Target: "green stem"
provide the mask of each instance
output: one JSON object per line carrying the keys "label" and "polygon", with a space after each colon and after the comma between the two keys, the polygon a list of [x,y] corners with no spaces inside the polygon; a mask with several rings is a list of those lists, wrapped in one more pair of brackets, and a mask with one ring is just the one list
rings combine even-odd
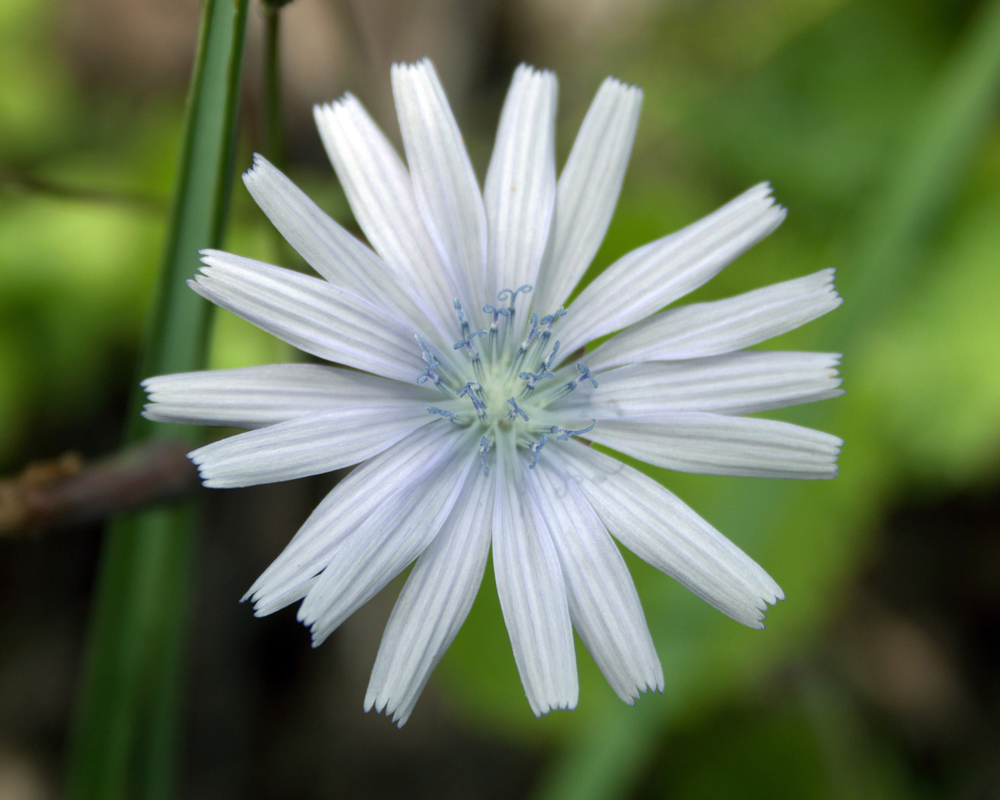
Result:
{"label": "green stem", "polygon": [[[197,507],[181,504],[117,518],[109,525],[102,548],[75,722],[68,758],[66,796],[72,800],[132,798],[158,800],[172,796],[180,710],[184,635],[196,537]],[[140,366],[140,376],[202,369],[205,359],[210,307],[184,284],[198,267],[197,250],[221,245],[231,183],[247,0],[205,0],[185,123],[185,132],[160,281]],[[137,384],[132,399],[127,432],[128,442],[171,436],[193,443],[197,435],[190,429],[152,425],[139,415],[144,397]]]}
{"label": "green stem", "polygon": [[264,19],[264,33],[263,94],[262,101],[265,156],[280,169],[284,169],[284,146],[281,121],[280,72],[279,64],[280,3],[264,1],[261,6]]}

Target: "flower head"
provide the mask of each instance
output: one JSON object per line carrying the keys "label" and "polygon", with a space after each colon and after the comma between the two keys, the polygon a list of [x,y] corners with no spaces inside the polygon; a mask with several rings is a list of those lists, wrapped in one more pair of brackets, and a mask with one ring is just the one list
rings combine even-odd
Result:
{"label": "flower head", "polygon": [[[629,704],[645,689],[663,689],[663,674],[631,577],[611,536],[740,623],[760,628],[764,610],[784,595],[765,571],[656,481],[587,444],[591,441],[662,468],[713,474],[816,479],[833,477],[841,441],[831,435],[747,414],[839,395],[835,354],[748,351],[743,349],[816,318],[839,305],[831,269],[725,300],[661,310],[702,284],[780,224],[785,214],[766,185],[756,186],[699,222],[627,254],[566,303],[600,245],[612,215],[629,157],[641,103],[641,91],[608,78],[597,93],[561,176],[556,177],[554,146],[556,80],[553,74],[519,66],[506,100],[482,193],[440,83],[427,61],[393,68],[393,87],[406,153],[405,165],[356,99],[349,95],[315,111],[320,133],[358,222],[374,250],[352,237],[260,155],[243,181],[270,220],[321,277],[315,278],[227,253],[205,250],[193,290],[314,356],[348,367],[290,364],[150,378],[145,415],[154,420],[253,429],[192,452],[207,487],[236,487],[283,480],[359,465],[334,488],[246,595],[260,616],[301,600],[298,615],[317,644],[415,560],[383,636],[365,703],[405,723],[429,675],[470,611],[492,546],[497,588],[522,682],[534,713],[576,706],[578,688],[572,632],[574,627],[615,691]],[[584,354],[587,343],[617,331],[609,340]]]}

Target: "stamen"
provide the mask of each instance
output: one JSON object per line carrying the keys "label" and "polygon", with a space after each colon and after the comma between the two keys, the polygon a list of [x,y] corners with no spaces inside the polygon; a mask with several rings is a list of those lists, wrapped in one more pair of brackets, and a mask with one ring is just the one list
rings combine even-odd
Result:
{"label": "stamen", "polygon": [[545,371],[550,371],[560,347],[561,343],[558,339],[555,343],[552,351],[548,358],[543,362],[541,369]]}
{"label": "stamen", "polygon": [[527,391],[533,391],[537,381],[548,378],[553,378],[555,373],[549,372],[534,373],[528,372],[520,372],[519,378],[526,381],[527,385]]}
{"label": "stamen", "polygon": [[532,313],[529,321],[531,326],[527,336],[520,348],[521,351],[527,351],[538,333],[538,317],[537,313]]}
{"label": "stamen", "polygon": [[571,430],[554,426],[549,429],[551,433],[557,434],[556,438],[560,441],[566,441],[572,436],[578,436],[593,430],[596,425],[596,420],[594,420],[589,427],[579,430]]}
{"label": "stamen", "polygon": [[532,459],[529,465],[529,469],[533,469],[537,464],[540,452],[547,442],[547,435],[543,434],[538,441],[530,445],[529,449],[532,454]]}
{"label": "stamen", "polygon": [[459,397],[468,396],[473,405],[478,417],[481,421],[485,420],[485,414],[487,406],[484,400],[480,397],[479,392],[481,385],[475,382],[470,381],[456,393]]}
{"label": "stamen", "polygon": [[433,366],[437,366],[437,362],[433,355],[431,354],[425,341],[420,334],[414,334],[421,348],[423,360]]}
{"label": "stamen", "polygon": [[[535,312],[530,315],[530,328],[526,338],[522,343],[516,352],[509,368],[508,377],[516,373],[521,366],[538,333],[538,316]],[[508,332],[505,327],[505,334]]]}
{"label": "stamen", "polygon": [[516,289],[504,289],[499,292],[497,296],[498,300],[502,301],[506,295],[510,295],[510,302],[508,306],[508,309],[512,310],[518,294],[522,293],[526,294],[531,293],[533,288],[532,285],[526,284]]}
{"label": "stamen", "polygon": [[483,306],[483,312],[494,315],[492,324],[495,328],[497,325],[498,319],[500,316],[509,317],[510,313],[510,309],[505,307],[499,306],[499,307],[488,303]]}
{"label": "stamen", "polygon": [[489,449],[489,442],[485,434],[480,441],[479,450],[480,452],[481,466],[485,477],[489,475],[489,469],[486,460],[486,455]]}
{"label": "stamen", "polygon": [[505,324],[502,337],[501,348],[505,349],[507,347],[508,339],[512,332],[514,316],[515,316],[515,304],[518,294],[522,293],[527,294],[531,292],[533,287],[529,284],[525,284],[515,289],[502,289],[497,296],[498,301],[502,301],[508,294],[510,298],[509,304],[507,307],[508,313],[505,320]]}
{"label": "stamen", "polygon": [[565,309],[561,308],[553,314],[543,317],[540,321],[541,324],[547,326],[545,330],[540,336],[540,345],[544,349],[552,334],[552,330],[555,323],[558,319],[567,314]]}
{"label": "stamen", "polygon": [[598,385],[596,378],[590,371],[589,367],[583,362],[578,362],[577,366],[580,376],[567,382],[561,386],[554,390],[546,393],[546,397],[550,403],[563,397],[571,392],[583,382],[589,380],[595,390]]}
{"label": "stamen", "polygon": [[[463,379],[458,379],[449,357],[458,365],[460,358],[448,356],[417,333],[416,338],[427,369],[416,380],[421,384],[432,381],[450,398],[468,398],[478,418],[478,424],[465,405],[448,403],[453,410],[427,405],[426,411],[463,428],[471,424],[478,426],[480,467],[486,477],[490,474],[489,451],[497,445],[492,437],[497,430],[520,438],[517,446],[529,452],[528,469],[536,468],[543,450],[551,440],[567,441],[574,437],[585,436],[596,427],[597,419],[579,430],[549,424],[561,418],[550,416],[549,405],[587,381],[596,390],[599,381],[584,361],[576,362],[577,377],[561,378],[568,372],[560,367],[560,381],[554,381],[562,344],[551,335],[555,325],[567,312],[564,308],[540,318],[538,313],[531,313],[527,324],[515,323],[515,307],[518,296],[532,292],[531,285],[526,284],[514,289],[504,289],[497,294],[497,301],[482,305],[484,330],[472,330],[469,317],[458,299],[452,301],[463,338],[453,344],[454,351],[464,350],[472,362],[473,370],[462,366]],[[515,395],[507,398],[507,411],[495,406],[508,391]],[[514,338],[524,328],[524,341],[518,347]],[[524,428],[512,428],[519,419],[526,424]],[[494,408],[488,410],[487,394]],[[478,315],[473,314],[472,324],[479,321]],[[501,317],[506,321],[503,328],[499,324]],[[501,386],[510,387],[499,394]],[[488,342],[475,342],[484,337]],[[463,384],[464,378],[474,378]],[[434,353],[441,353],[440,361]]]}
{"label": "stamen", "polygon": [[477,362],[479,355],[474,346],[473,340],[478,337],[482,337],[486,336],[486,331],[478,330],[470,333],[463,339],[453,345],[453,350],[458,350],[465,347],[472,360]]}
{"label": "stamen", "polygon": [[501,315],[507,320],[510,316],[511,312],[508,308],[487,303],[483,307],[483,312],[489,314],[493,315],[492,323],[489,330],[488,347],[488,357],[491,362],[496,357],[498,333],[498,320]]}
{"label": "stamen", "polygon": [[512,410],[508,413],[508,419],[512,420],[519,416],[526,422],[530,420],[524,411],[520,409],[514,397],[511,397],[506,400],[512,406]]}
{"label": "stamen", "polygon": [[581,373],[580,377],[574,380],[574,386],[578,385],[585,380],[589,380],[592,384],[593,388],[597,388],[598,384],[595,377],[591,374],[588,366],[583,362],[577,362],[577,370]]}
{"label": "stamen", "polygon": [[431,379],[435,384],[439,384],[441,379],[436,370],[439,366],[439,363],[431,353],[424,340],[420,334],[414,334],[422,350],[422,358],[428,366],[424,373],[417,377],[416,382],[422,385]]}
{"label": "stamen", "polygon": [[554,314],[543,317],[539,322],[543,325],[547,325],[547,332],[551,332],[556,321],[567,314],[566,309],[561,308],[554,313]]}
{"label": "stamen", "polygon": [[453,305],[456,311],[463,336],[468,338],[470,329],[470,325],[464,312],[461,302],[457,297],[453,301]]}

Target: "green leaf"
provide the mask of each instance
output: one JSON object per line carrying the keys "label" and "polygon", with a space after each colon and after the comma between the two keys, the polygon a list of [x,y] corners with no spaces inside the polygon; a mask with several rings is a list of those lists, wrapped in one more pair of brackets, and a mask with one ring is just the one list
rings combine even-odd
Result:
{"label": "green leaf", "polygon": [[[180,708],[184,636],[198,511],[192,504],[181,504],[117,518],[109,525],[103,545],[67,774],[66,796],[75,800],[103,798],[165,798],[172,795]],[[139,376],[202,369],[205,359],[209,306],[184,284],[197,268],[199,249],[221,244],[231,182],[242,55],[246,24],[247,0],[205,0],[187,113],[184,138],[161,278]],[[178,436],[193,442],[194,431],[152,425],[139,416],[143,394],[136,385],[130,412],[128,440],[135,441],[157,436]]]}

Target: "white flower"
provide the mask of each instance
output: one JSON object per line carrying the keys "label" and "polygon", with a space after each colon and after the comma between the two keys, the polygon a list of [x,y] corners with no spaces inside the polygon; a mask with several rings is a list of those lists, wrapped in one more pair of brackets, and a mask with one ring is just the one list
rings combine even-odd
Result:
{"label": "white flower", "polygon": [[[310,354],[348,367],[290,364],[156,377],[145,381],[150,420],[254,429],[192,452],[207,487],[236,487],[285,480],[359,465],[335,487],[247,594],[261,616],[302,599],[298,614],[317,644],[416,559],[385,631],[364,703],[404,724],[434,667],[466,618],[483,576],[490,544],[501,605],[526,696],[535,714],[576,706],[578,688],[572,629],[576,630],[616,693],[629,704],[645,689],[663,689],[663,674],[634,585],[612,537],[735,620],[754,628],[783,592],[763,569],[656,481],[573,437],[580,436],[659,467],[710,474],[813,479],[834,477],[841,441],[832,435],[746,414],[838,395],[837,354],[743,350],[833,310],[839,303],[830,269],[725,300],[659,311],[708,280],[779,225],[785,216],[766,184],[754,187],[706,218],[620,258],[562,309],[596,252],[610,221],[628,161],[641,105],[641,91],[608,78],[600,88],[557,182],[554,149],[557,86],[554,74],[518,67],[505,103],[483,193],[433,66],[426,61],[393,68],[392,78],[408,169],[354,96],[314,110],[321,136],[370,248],[353,238],[260,155],[243,181],[272,222],[321,279],[218,251],[205,251],[193,290]],[[616,331],[622,331],[582,357],[586,344]]]}

